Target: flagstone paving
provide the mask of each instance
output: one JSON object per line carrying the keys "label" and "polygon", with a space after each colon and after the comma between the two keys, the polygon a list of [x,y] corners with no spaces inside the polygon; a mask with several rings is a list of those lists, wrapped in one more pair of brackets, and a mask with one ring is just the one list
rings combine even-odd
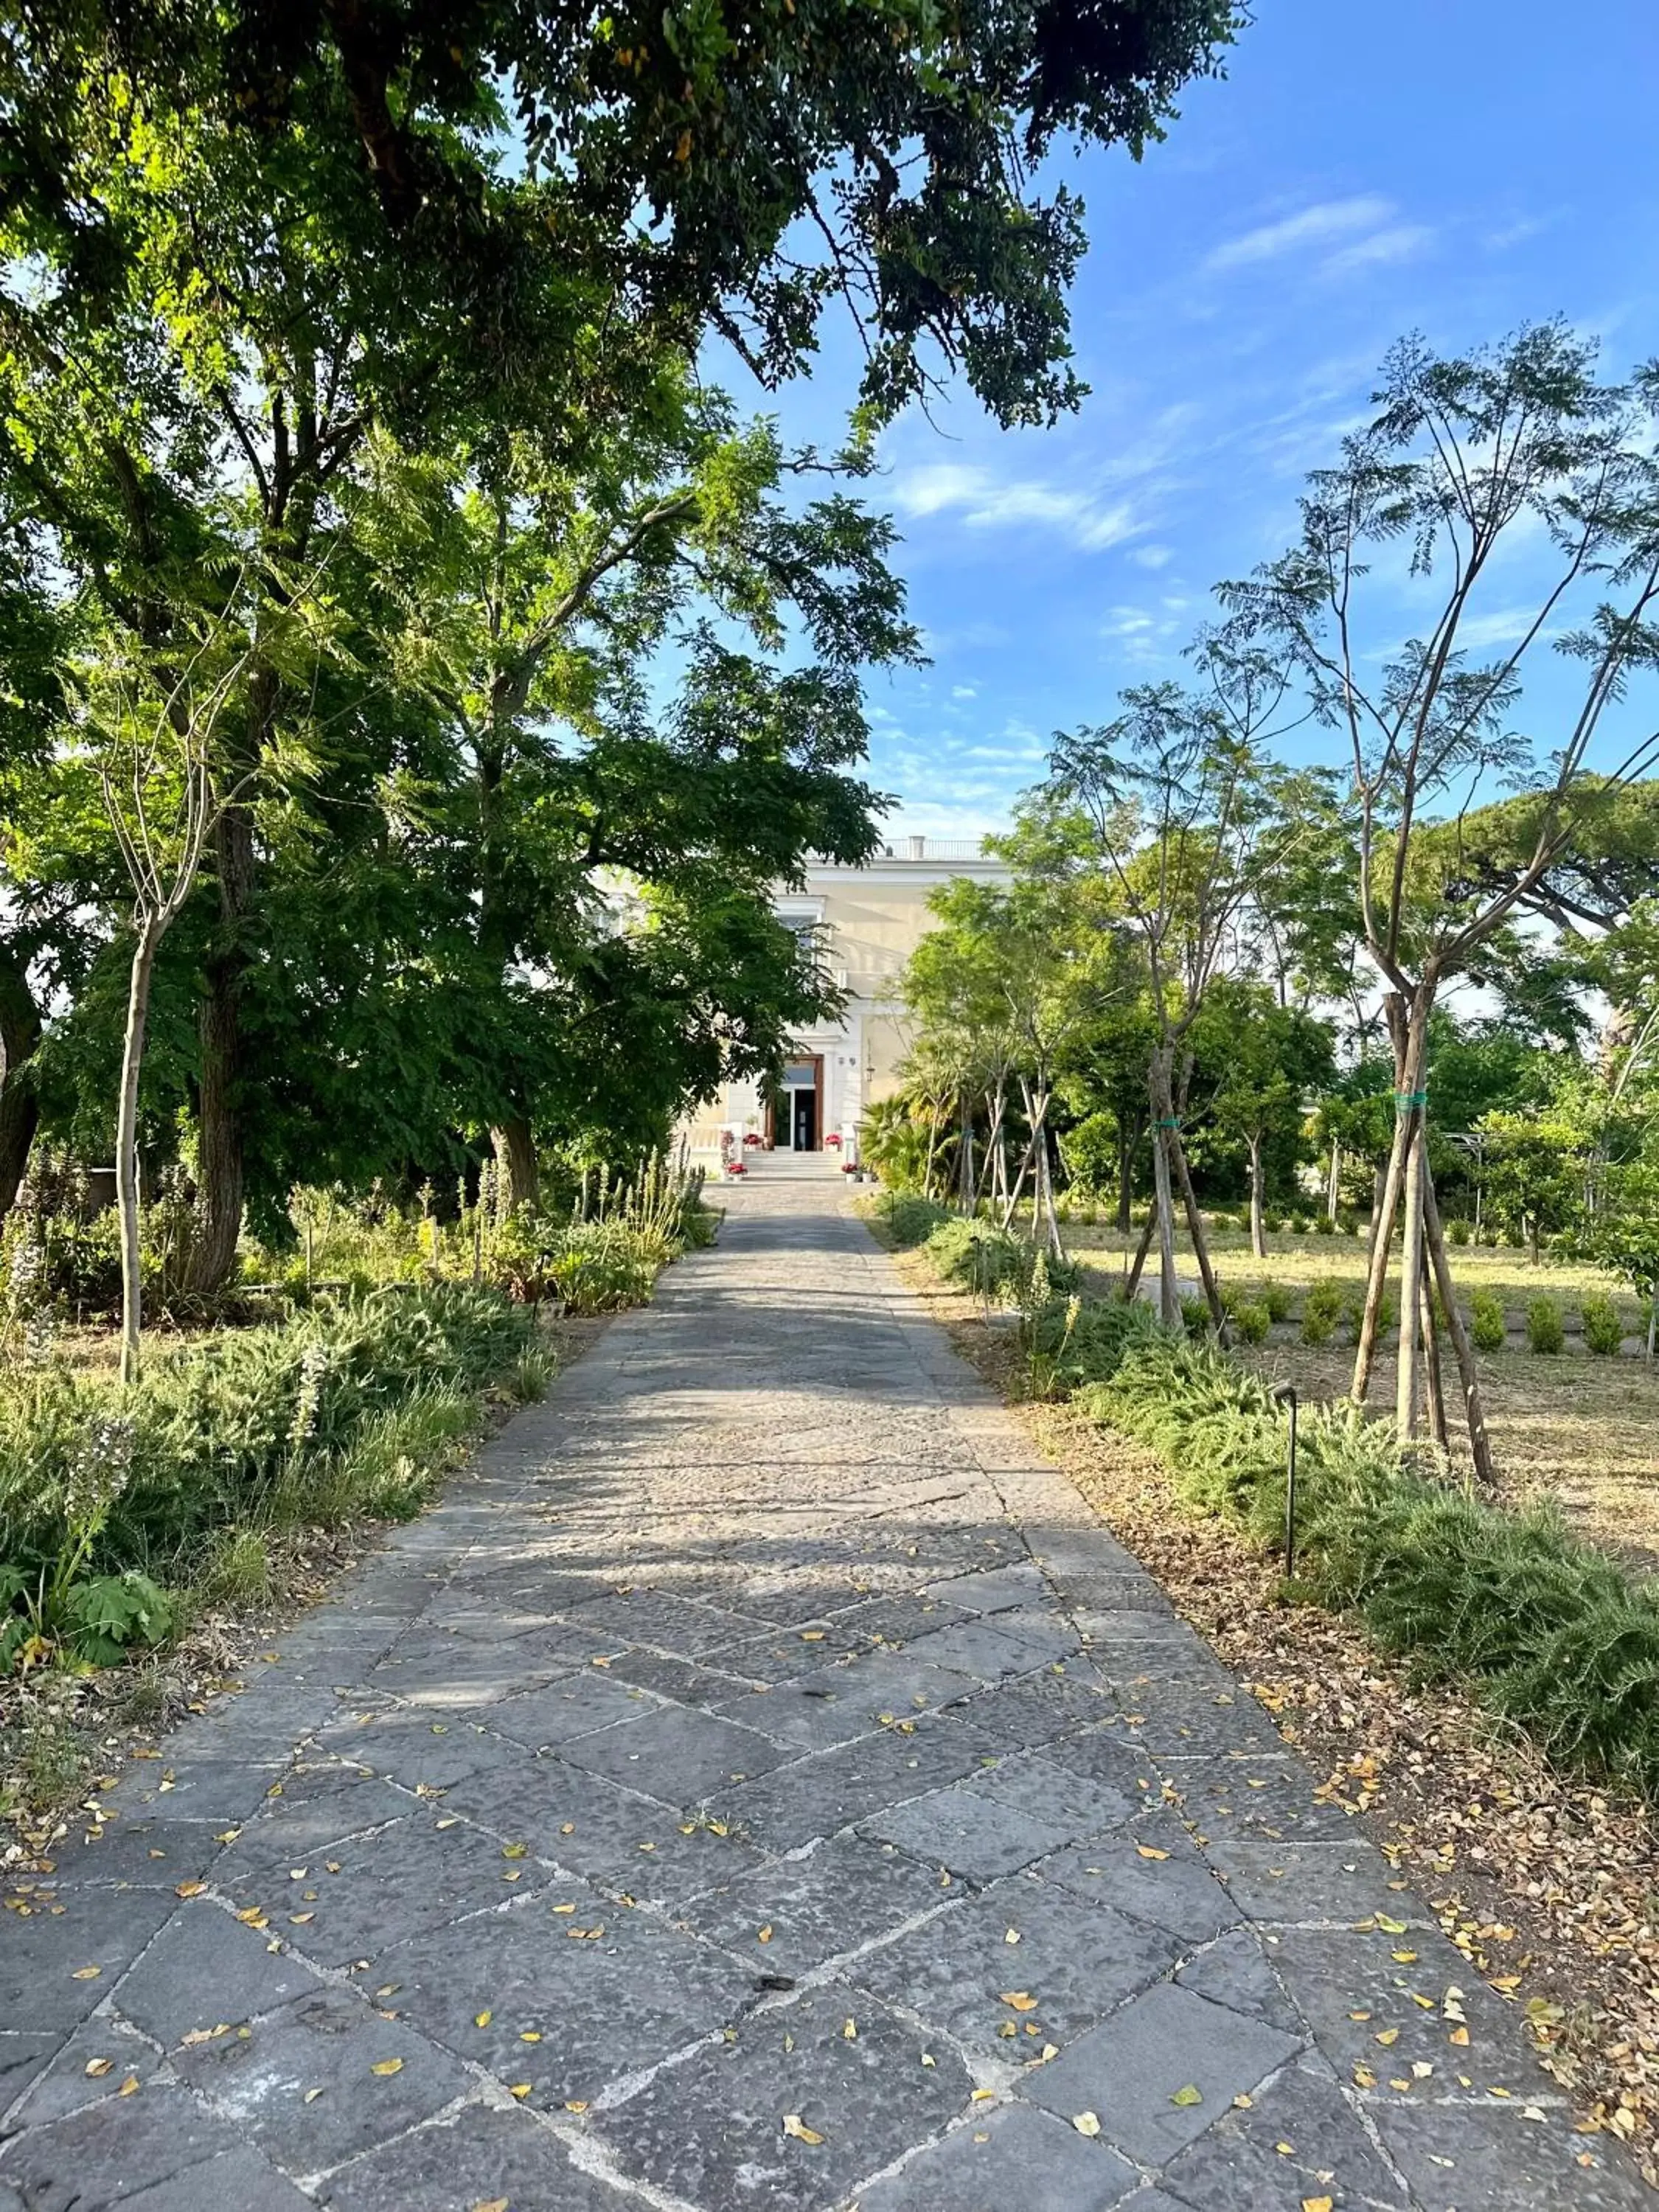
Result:
{"label": "flagstone paving", "polygon": [[246,1689],[179,1730],[100,1799],[105,1814],[0,1916],[0,2212],[297,2212],[659,2211],[874,2212],[1601,2212],[1650,2201],[1615,2146],[1584,2135],[1524,2049],[1521,2027],[1221,1667],[920,1313],[830,1178],[772,1165],[737,1192],[720,1245],[672,1270],[653,1309],[620,1318],[542,1407],[517,1417],[430,1515],[396,1534],[287,1638]]}

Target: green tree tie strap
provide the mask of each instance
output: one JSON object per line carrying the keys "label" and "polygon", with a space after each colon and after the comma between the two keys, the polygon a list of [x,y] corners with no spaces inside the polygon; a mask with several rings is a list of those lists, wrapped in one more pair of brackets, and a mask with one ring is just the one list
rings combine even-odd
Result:
{"label": "green tree tie strap", "polygon": [[1399,1113],[1407,1113],[1415,1109],[1426,1109],[1428,1097],[1426,1089],[1407,1092],[1396,1091],[1394,1095],[1394,1102]]}
{"label": "green tree tie strap", "polygon": [[1182,1125],[1180,1117],[1158,1117],[1154,1126],[1159,1128],[1179,1130]]}

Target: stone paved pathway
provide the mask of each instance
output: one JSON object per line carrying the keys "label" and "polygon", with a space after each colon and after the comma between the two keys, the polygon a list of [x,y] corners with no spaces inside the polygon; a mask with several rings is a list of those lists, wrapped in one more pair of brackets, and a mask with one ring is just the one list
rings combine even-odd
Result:
{"label": "stone paved pathway", "polygon": [[106,1796],[110,1822],[0,1921],[0,2207],[137,2212],[643,2212],[643,2207],[861,2212],[1237,2212],[1255,2207],[1597,2212],[1650,2201],[1603,2138],[1575,2136],[1559,2098],[1523,2052],[1518,2023],[1280,1744],[1261,1715],[921,1316],[831,1182],[773,1171],[738,1193],[721,1244],[670,1273],[655,1308],[620,1320],[544,1406],[517,1419],[431,1515],[402,1532],[295,1630],[246,1691],[184,1728]]}

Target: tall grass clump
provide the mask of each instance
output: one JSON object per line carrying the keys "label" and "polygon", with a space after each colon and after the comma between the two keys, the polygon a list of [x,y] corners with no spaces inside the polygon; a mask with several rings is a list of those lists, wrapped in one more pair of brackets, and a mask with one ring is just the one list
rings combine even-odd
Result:
{"label": "tall grass clump", "polygon": [[936,1230],[953,1218],[948,1209],[930,1199],[914,1194],[884,1191],[877,1199],[872,1210],[874,1218],[884,1225],[896,1244],[906,1249],[925,1244]]}

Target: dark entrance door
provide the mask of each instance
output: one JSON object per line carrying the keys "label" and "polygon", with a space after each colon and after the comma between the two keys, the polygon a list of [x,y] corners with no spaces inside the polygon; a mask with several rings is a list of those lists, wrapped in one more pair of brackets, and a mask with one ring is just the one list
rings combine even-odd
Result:
{"label": "dark entrance door", "polygon": [[792,1148],[796,1151],[817,1150],[817,1100],[815,1089],[795,1089],[788,1093],[792,1113]]}

